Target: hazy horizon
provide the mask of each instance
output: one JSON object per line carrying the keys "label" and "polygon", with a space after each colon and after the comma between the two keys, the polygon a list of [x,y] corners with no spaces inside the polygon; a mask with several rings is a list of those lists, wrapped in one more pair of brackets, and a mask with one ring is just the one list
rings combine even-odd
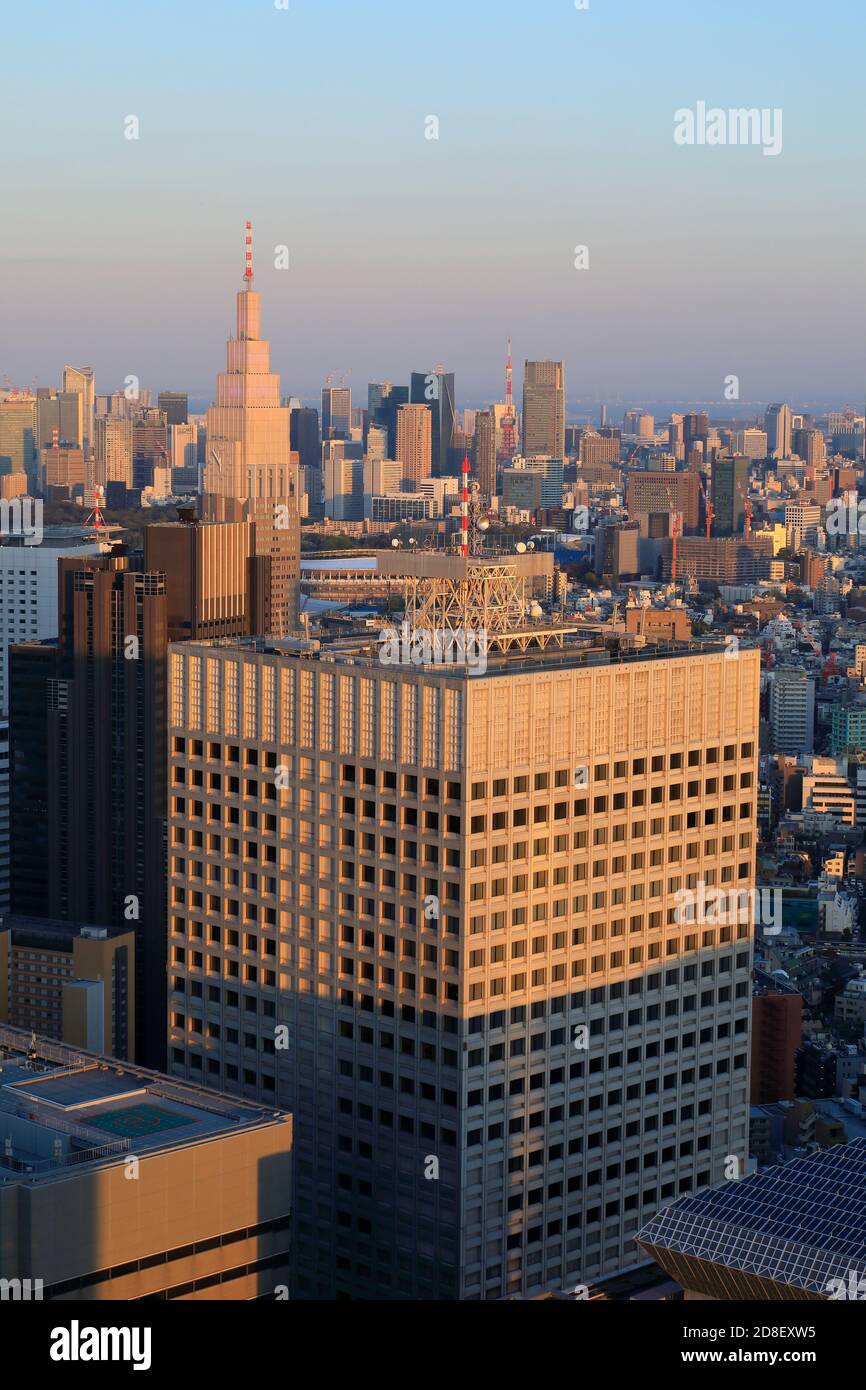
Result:
{"label": "hazy horizon", "polygon": [[[563,358],[571,411],[582,401],[626,406],[678,399],[725,412],[725,378],[738,376],[742,402],[861,406],[866,376],[859,316],[866,282],[860,238],[866,197],[859,163],[856,70],[848,58],[866,35],[866,10],[854,0],[766,0],[758,14],[746,0],[667,0],[663,12],[638,0],[592,0],[586,12],[563,0],[528,8],[512,0],[440,1],[434,13],[386,0],[363,6],[292,0],[289,10],[228,0],[153,1],[145,13],[99,0],[70,0],[41,28],[21,9],[3,21],[10,63],[3,93],[6,214],[1,225],[3,341],[0,372],[17,384],[58,384],[64,362],[94,365],[99,392],[118,389],[130,373],[153,391],[177,388],[210,400],[240,287],[244,220],[252,218],[263,323],[285,394],[315,400],[327,373],[345,374],[360,401],[368,380],[401,380],[440,361],[456,375],[459,405],[502,398],[506,338],[512,335],[518,405],[524,358]],[[783,111],[785,143],[774,159],[755,147],[677,146],[674,113],[701,103]],[[574,269],[576,246],[589,247],[589,270]],[[290,269],[275,269],[275,247],[289,247]],[[123,135],[130,115],[140,122],[137,141]],[[440,138],[424,138],[435,114]]]}

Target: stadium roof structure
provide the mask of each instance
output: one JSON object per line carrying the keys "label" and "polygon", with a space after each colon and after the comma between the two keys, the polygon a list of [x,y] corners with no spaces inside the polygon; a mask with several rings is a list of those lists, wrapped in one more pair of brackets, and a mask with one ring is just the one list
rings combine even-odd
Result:
{"label": "stadium roof structure", "polygon": [[839,1293],[839,1288],[855,1288],[861,1278],[866,1289],[866,1139],[815,1153],[779,1167],[690,1196],[661,1211],[637,1234],[636,1241],[683,1288],[720,1300],[804,1300],[859,1296],[855,1293]]}

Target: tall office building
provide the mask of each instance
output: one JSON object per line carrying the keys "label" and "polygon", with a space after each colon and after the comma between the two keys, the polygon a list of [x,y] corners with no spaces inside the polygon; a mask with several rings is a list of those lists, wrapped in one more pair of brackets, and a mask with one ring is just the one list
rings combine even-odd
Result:
{"label": "tall office building", "polygon": [[299,468],[319,468],[321,463],[319,424],[319,413],[313,408],[298,407],[291,410],[290,423],[290,446],[292,451],[299,453]]}
{"label": "tall office building", "polygon": [[812,752],[814,748],[815,728],[816,683],[803,669],[783,667],[777,669],[773,674],[770,692],[770,717],[773,751],[780,754],[796,755]]}
{"label": "tall office building", "polygon": [[709,415],[705,412],[692,412],[682,416],[684,457],[687,462],[694,453],[699,452],[706,458],[707,450],[707,445],[710,429]]}
{"label": "tall office building", "polygon": [[474,429],[474,452],[475,474],[482,496],[489,499],[496,496],[497,477],[496,460],[496,439],[495,418],[492,411],[478,411],[475,416]]}
{"label": "tall office building", "polygon": [[133,488],[143,489],[154,485],[154,471],[168,466],[168,437],[164,412],[156,407],[140,407],[133,418]]}
{"label": "tall office building", "polygon": [[792,432],[792,451],[800,458],[811,467],[824,467],[827,457],[826,442],[822,431],[814,428],[802,428]]}
{"label": "tall office building", "polygon": [[370,424],[377,424],[386,428],[388,435],[388,457],[396,458],[397,436],[397,415],[400,406],[409,403],[409,387],[394,386],[390,383],[370,383],[368,387],[368,420]]}
{"label": "tall office building", "polygon": [[745,505],[748,498],[751,467],[751,460],[746,457],[717,456],[712,463],[712,494],[714,514],[714,533],[719,536],[730,536],[739,534],[744,528],[745,516]]}
{"label": "tall office building", "polygon": [[426,405],[431,416],[431,437],[432,477],[446,477],[452,471],[449,466],[449,453],[454,432],[455,410],[455,375],[437,370],[432,372],[412,372],[410,380],[410,402],[414,405]]}
{"label": "tall office building", "polygon": [[565,457],[565,396],[564,363],[551,361],[533,362],[526,361],[524,373],[523,406],[523,453],[526,457],[549,456],[561,458]]}
{"label": "tall office building", "polygon": [[696,472],[660,472],[644,470],[636,470],[629,473],[626,492],[628,516],[633,519],[642,515],[669,513],[675,511],[682,513],[684,532],[696,531],[700,524],[701,497],[700,480]]}
{"label": "tall office building", "polygon": [[50,488],[61,488],[70,491],[77,486],[83,490],[86,479],[86,466],[84,449],[56,446],[40,450],[40,460],[39,471],[42,491],[47,493]]}
{"label": "tall office building", "polygon": [[767,457],[768,447],[768,441],[766,432],[756,428],[746,428],[746,429],[734,431],[731,437],[731,452],[735,455],[743,456],[753,460],[762,460]]}
{"label": "tall office building", "polygon": [[0,476],[16,473],[26,474],[31,487],[35,486],[37,457],[36,436],[36,398],[32,396],[11,395],[0,401]]}
{"label": "tall office building", "polygon": [[84,436],[84,397],[79,391],[58,391],[52,388],[38,388],[36,394],[36,451],[51,447],[56,439],[59,444],[81,449]]}
{"label": "tall office building", "polygon": [[68,365],[64,367],[62,382],[63,391],[78,393],[82,399],[81,415],[82,419],[82,430],[81,445],[86,459],[90,459],[94,438],[95,402],[95,382],[94,369],[90,367],[75,368]]}
{"label": "tall office building", "polygon": [[131,489],[133,484],[133,421],[123,416],[105,415],[96,418],[94,429],[95,448],[94,481],[104,486],[109,482],[121,482]]}
{"label": "tall office building", "polygon": [[[297,1120],[297,1295],[490,1299],[566,1288],[632,1264],[638,1226],[678,1196],[721,1180],[731,1154],[746,1161],[751,928],[686,921],[678,894],[705,881],[748,890],[754,879],[760,654],[711,652],[610,661],[610,652],[488,653],[486,669],[402,666],[371,642],[291,656],[260,643],[172,647],[170,659],[170,1069],[179,1078],[211,1074],[214,1085],[293,1109]],[[209,896],[193,902],[189,884],[201,881]],[[279,1025],[287,1028],[288,1047],[273,1047]],[[195,956],[206,950],[206,990]]]}
{"label": "tall office building", "polygon": [[158,408],[164,413],[168,427],[188,424],[188,397],[187,393],[164,391],[158,394]]}
{"label": "tall office building", "polygon": [[415,491],[420,481],[433,476],[432,432],[433,417],[429,408],[420,404],[407,404],[399,407],[397,415],[396,459],[403,464],[403,478]]}
{"label": "tall office building", "polygon": [[207,458],[205,472],[205,492],[250,502],[262,499],[273,500],[297,514],[298,470],[290,445],[290,410],[280,405],[280,377],[270,371],[270,344],[260,338],[260,296],[253,288],[251,260],[244,275],[244,288],[237,293],[236,336],[227,343],[227,371],[218,375],[216,403],[207,411]]}
{"label": "tall office building", "polygon": [[351,389],[346,387],[333,387],[327,386],[322,389],[322,401],[321,420],[322,440],[347,440],[351,439],[352,396]]}
{"label": "tall office building", "polygon": [[782,403],[768,406],[765,416],[765,427],[768,443],[768,456],[777,459],[788,459],[792,453],[792,413],[789,405]]}
{"label": "tall office building", "polygon": [[252,530],[247,522],[203,522],[184,515],[179,522],[146,525],[144,532],[144,567],[146,571],[161,572],[166,578],[168,639],[172,641],[239,636],[249,632],[247,612],[248,564],[252,549]]}

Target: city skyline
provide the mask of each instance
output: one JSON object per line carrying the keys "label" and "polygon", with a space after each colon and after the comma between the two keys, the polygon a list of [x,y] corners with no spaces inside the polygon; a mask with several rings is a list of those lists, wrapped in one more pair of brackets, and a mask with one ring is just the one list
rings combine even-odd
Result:
{"label": "city skyline", "polygon": [[[759,17],[743,2],[701,9],[671,0],[663,23],[634,1],[580,11],[565,2],[531,13],[514,4],[475,6],[471,15],[443,0],[436,27],[390,3],[322,10],[296,0],[291,9],[152,5],[147,28],[102,3],[86,7],[104,79],[68,108],[57,64],[83,52],[80,3],[55,18],[53,46],[40,45],[41,119],[24,123],[26,75],[35,40],[22,15],[8,18],[6,36],[22,55],[5,88],[8,214],[0,235],[9,272],[4,295],[8,339],[0,370],[18,383],[54,381],[64,360],[90,362],[107,388],[133,373],[156,388],[177,383],[206,398],[226,328],[222,288],[237,259],[237,226],[251,217],[257,233],[257,280],[271,307],[274,360],[290,394],[313,401],[329,372],[351,372],[350,381],[389,380],[440,361],[456,374],[461,400],[483,404],[501,398],[506,338],[514,337],[515,361],[563,358],[573,400],[659,401],[677,381],[684,399],[724,404],[724,380],[736,373],[744,402],[789,398],[851,405],[863,397],[858,307],[864,271],[853,229],[863,221],[863,181],[846,180],[858,139],[852,93],[835,72],[864,26],[855,5],[768,4]],[[678,147],[674,113],[703,103],[784,112],[784,144],[777,159],[750,148]],[[49,131],[66,131],[65,169],[49,181],[50,219],[33,193],[50,159]],[[248,79],[234,61],[239,34],[256,53]],[[388,74],[380,100],[370,100],[370,70]],[[825,186],[817,172],[829,152],[835,174]],[[578,245],[588,249],[588,269],[574,269]],[[804,52],[811,58],[808,86],[798,79]],[[274,268],[279,247],[287,247],[289,269]],[[159,42],[171,15],[172,50]],[[304,52],[327,56],[327,62],[298,62]],[[181,68],[178,56],[192,51],[199,61]],[[230,79],[237,100],[221,100]],[[139,138],[125,138],[131,117]]]}

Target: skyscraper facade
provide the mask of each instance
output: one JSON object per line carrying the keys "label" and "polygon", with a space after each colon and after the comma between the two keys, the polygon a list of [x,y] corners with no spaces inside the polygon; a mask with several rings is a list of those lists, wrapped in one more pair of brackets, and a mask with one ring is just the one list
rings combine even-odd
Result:
{"label": "skyscraper facade", "polygon": [[352,404],[351,388],[326,386],[322,390],[322,410],[321,415],[322,439],[349,440],[351,436]]}
{"label": "skyscraper facade", "polygon": [[94,437],[95,401],[95,379],[93,367],[76,368],[66,365],[63,374],[63,391],[78,393],[82,399],[81,407],[82,429],[81,445],[86,459],[90,458]]}
{"label": "skyscraper facade", "polygon": [[474,446],[475,474],[483,497],[490,499],[496,496],[497,475],[496,462],[496,436],[495,419],[492,411],[478,411],[475,416],[474,429]]}
{"label": "skyscraper facade", "polygon": [[121,482],[131,489],[133,484],[133,421],[123,416],[105,415],[96,418],[94,428],[94,481],[103,486],[110,482]]}
{"label": "skyscraper facade", "polygon": [[403,464],[403,479],[414,488],[421,481],[432,476],[432,437],[433,417],[429,408],[420,404],[407,404],[398,408],[397,419],[396,458]]}
{"label": "skyscraper facade", "polygon": [[37,455],[36,440],[36,399],[32,396],[15,395],[0,401],[0,475],[19,473],[26,474],[31,487],[35,485]]}
{"label": "skyscraper facade", "polygon": [[531,362],[525,363],[523,401],[523,453],[527,458],[546,456],[563,458],[565,454],[565,396],[564,363],[551,361]]}
{"label": "skyscraper facade", "polygon": [[765,415],[765,426],[768,442],[768,456],[777,459],[790,458],[792,451],[792,414],[790,406],[784,403],[769,405]]}
{"label": "skyscraper facade", "polygon": [[712,491],[714,515],[714,533],[719,536],[730,536],[739,534],[744,528],[746,502],[748,498],[752,461],[746,457],[717,456],[712,463]]}
{"label": "skyscraper facade", "polygon": [[455,375],[437,370],[432,372],[412,372],[410,380],[410,403],[415,404],[426,404],[431,416],[432,476],[441,477],[449,474],[449,452],[454,432],[455,408]]}
{"label": "skyscraper facade", "polygon": [[[680,896],[707,881],[747,890],[753,884],[759,711],[758,652],[615,661],[492,659],[484,675],[383,664],[376,645],[291,657],[260,643],[171,649],[170,1069],[180,1078],[211,1076],[214,1085],[293,1110],[297,1128],[296,1292],[302,1297],[498,1298],[570,1287],[632,1263],[639,1224],[679,1195],[721,1180],[731,1155],[746,1160],[751,943],[750,925],[718,926],[680,916]],[[208,899],[194,902],[188,885],[210,882]],[[206,990],[195,956],[207,940]]]}

